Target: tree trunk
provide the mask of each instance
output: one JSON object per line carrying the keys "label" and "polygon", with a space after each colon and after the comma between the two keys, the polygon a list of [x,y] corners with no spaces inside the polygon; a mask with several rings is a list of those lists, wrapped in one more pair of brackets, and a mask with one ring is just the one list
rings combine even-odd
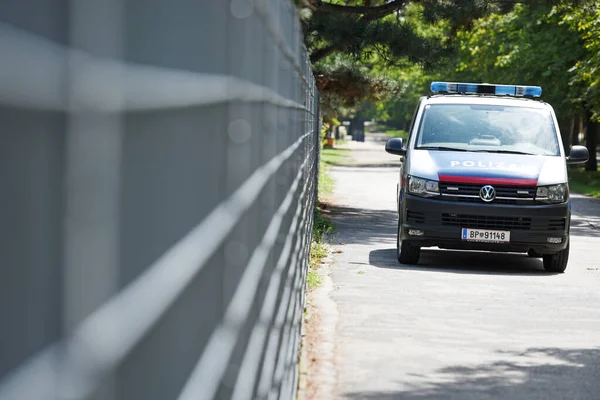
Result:
{"label": "tree trunk", "polygon": [[586,146],[588,150],[589,154],[589,159],[585,166],[585,170],[590,171],[597,171],[597,164],[596,151],[598,140],[598,132],[600,125],[600,123],[591,120],[591,113],[587,112],[586,142]]}
{"label": "tree trunk", "polygon": [[[571,145],[578,145],[579,143],[580,121],[580,117],[577,113],[572,119],[570,135],[571,133]],[[568,151],[565,147],[565,152],[568,153]]]}
{"label": "tree trunk", "polygon": [[570,146],[570,130],[569,121],[564,119],[559,122],[559,126],[561,137],[562,143],[566,154],[570,153],[569,152]]}

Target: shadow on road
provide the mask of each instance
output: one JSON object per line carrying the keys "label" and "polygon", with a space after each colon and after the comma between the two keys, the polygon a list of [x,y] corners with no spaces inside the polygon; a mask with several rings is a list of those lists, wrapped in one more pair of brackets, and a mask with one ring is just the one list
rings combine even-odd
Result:
{"label": "shadow on road", "polygon": [[577,236],[600,237],[600,200],[592,198],[580,196],[573,196],[572,202],[571,234]]}
{"label": "shadow on road", "polygon": [[578,219],[572,218],[571,223],[571,235],[577,236],[594,237],[600,237],[600,221],[592,221],[585,219]]}
{"label": "shadow on road", "polygon": [[[531,258],[524,254],[440,250],[436,248],[426,248],[422,249],[420,261],[417,266],[402,265],[397,262],[395,246],[389,248],[372,250],[369,255],[369,263],[380,268],[414,270],[460,274],[487,274],[533,276],[549,276],[554,274],[544,271],[541,259]],[[332,220],[336,226],[337,241],[346,244],[352,244],[395,243],[397,225],[397,212],[392,210],[377,210],[349,207],[342,207],[329,204],[325,212]],[[573,207],[574,213],[571,232],[573,236],[600,237],[600,201],[593,199],[579,197],[573,199]]]}
{"label": "shadow on road", "polygon": [[[345,207],[332,204],[325,204],[325,215],[329,216],[336,225],[339,231],[347,230],[351,237],[351,242],[358,243],[370,242],[373,238],[379,238],[383,237],[395,240],[397,224],[397,214],[396,210],[368,209],[353,207]],[[600,237],[600,200],[588,198],[579,197],[573,199],[573,214],[571,222],[571,234],[575,236]],[[371,238],[366,235],[367,232],[371,234]]]}
{"label": "shadow on road", "polygon": [[523,352],[496,352],[497,360],[491,362],[468,367],[459,365],[442,368],[434,373],[434,377],[422,376],[414,376],[424,383],[414,383],[410,389],[394,392],[382,391],[345,393],[344,397],[348,399],[407,400],[442,399],[467,399],[474,400],[497,399],[569,399],[594,400],[600,398],[600,348],[572,349],[548,348],[531,348]]}
{"label": "shadow on road", "polygon": [[[420,262],[417,266],[402,265],[397,262],[395,246],[390,248],[371,250],[369,257],[369,263],[377,267],[384,268],[470,274],[482,274],[548,276],[553,274],[544,271],[541,259],[531,258],[524,254],[441,250],[434,248],[422,248]],[[397,212],[388,210],[376,210],[328,205],[324,214],[329,216],[336,226],[336,233],[338,241],[347,244],[394,243],[396,239]],[[587,225],[590,219],[580,220],[574,219],[572,223],[572,235],[577,236],[600,236],[600,230]]]}
{"label": "shadow on road", "polygon": [[322,211],[324,215],[332,220],[336,227],[336,232],[333,234],[339,234],[340,240],[346,244],[365,244],[385,240],[390,241],[395,240],[395,233],[397,221],[397,212],[390,210],[375,210],[351,207],[346,207],[329,204],[325,204],[325,209]]}
{"label": "shadow on road", "polygon": [[439,250],[434,248],[422,248],[419,265],[406,265],[398,263],[396,256],[396,248],[372,250],[369,255],[369,263],[375,267],[404,270],[438,272],[457,274],[513,275],[526,276],[546,276],[555,275],[544,270],[541,259],[531,258],[526,255],[516,254],[464,251]]}

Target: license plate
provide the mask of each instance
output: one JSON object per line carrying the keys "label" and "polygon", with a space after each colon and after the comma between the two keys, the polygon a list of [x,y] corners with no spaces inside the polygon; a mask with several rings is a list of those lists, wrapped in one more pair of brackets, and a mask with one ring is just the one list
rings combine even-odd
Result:
{"label": "license plate", "polygon": [[505,243],[510,242],[510,231],[488,230],[474,229],[462,228],[462,232],[461,236],[463,240],[472,241],[482,242],[501,243]]}

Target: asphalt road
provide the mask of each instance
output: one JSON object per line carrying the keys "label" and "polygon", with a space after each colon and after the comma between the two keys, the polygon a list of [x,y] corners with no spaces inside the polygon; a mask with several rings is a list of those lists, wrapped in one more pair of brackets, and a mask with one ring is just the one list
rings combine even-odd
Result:
{"label": "asphalt road", "polygon": [[600,399],[600,202],[579,196],[573,198],[574,211],[570,261],[565,274],[552,274],[544,272],[541,260],[521,255],[424,249],[418,266],[399,265],[395,257],[396,223],[395,187],[398,171],[396,158],[383,152],[383,142],[353,143],[353,157],[360,166],[332,168],[331,173],[336,183],[329,210],[338,230],[333,242],[334,261],[329,270],[329,305],[316,304],[316,307],[333,307],[338,318],[332,335],[336,383],[332,397],[354,399]]}

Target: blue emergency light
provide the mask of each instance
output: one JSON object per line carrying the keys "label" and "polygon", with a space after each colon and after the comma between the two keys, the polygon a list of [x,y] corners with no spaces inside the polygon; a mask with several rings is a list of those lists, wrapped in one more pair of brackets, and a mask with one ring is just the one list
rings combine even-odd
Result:
{"label": "blue emergency light", "polygon": [[501,85],[491,84],[459,83],[441,82],[431,82],[431,91],[434,93],[449,93],[472,94],[481,94],[504,95],[517,96],[540,97],[542,93],[542,88],[538,86]]}

